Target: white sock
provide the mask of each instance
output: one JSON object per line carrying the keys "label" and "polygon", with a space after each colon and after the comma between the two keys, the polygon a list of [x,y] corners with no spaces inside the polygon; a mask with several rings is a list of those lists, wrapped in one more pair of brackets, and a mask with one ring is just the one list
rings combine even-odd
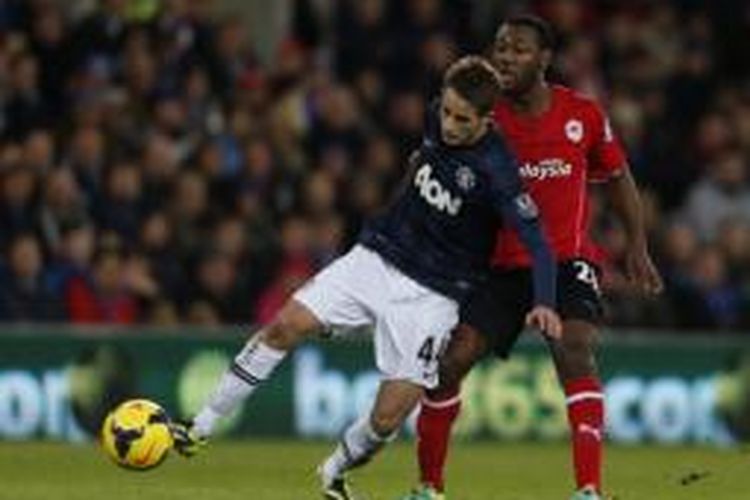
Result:
{"label": "white sock", "polygon": [[252,394],[257,387],[270,376],[274,369],[286,356],[286,352],[269,347],[256,337],[248,342],[235,358],[233,362],[228,369],[222,376],[217,386],[207,402],[193,420],[193,427],[198,435],[202,437],[208,437],[211,433],[218,420],[232,412],[236,407]]}
{"label": "white sock", "polygon": [[345,432],[334,452],[326,460],[321,467],[321,472],[324,483],[327,485],[347,471],[365,464],[384,446],[395,438],[396,434],[385,436],[378,435],[372,428],[369,414],[353,423]]}

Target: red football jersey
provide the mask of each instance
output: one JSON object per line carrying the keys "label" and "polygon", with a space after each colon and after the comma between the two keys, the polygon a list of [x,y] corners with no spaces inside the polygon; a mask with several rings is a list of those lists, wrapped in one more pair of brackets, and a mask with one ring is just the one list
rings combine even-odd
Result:
{"label": "red football jersey", "polygon": [[[511,150],[515,153],[520,165],[520,174],[529,192],[538,206],[545,233],[558,261],[580,258],[598,261],[596,248],[589,236],[589,204],[587,187],[590,182],[600,182],[620,173],[626,162],[624,152],[612,132],[605,114],[596,102],[566,87],[553,85],[550,108],[540,116],[531,117],[515,113],[507,102],[498,103],[494,111],[494,116]],[[504,268],[529,266],[532,260],[515,231],[510,228],[505,228],[500,231],[492,261],[492,265]]]}

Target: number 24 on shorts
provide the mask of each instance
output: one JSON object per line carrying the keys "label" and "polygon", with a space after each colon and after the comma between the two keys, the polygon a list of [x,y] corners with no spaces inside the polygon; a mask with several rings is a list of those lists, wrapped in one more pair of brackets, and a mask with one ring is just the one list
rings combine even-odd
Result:
{"label": "number 24 on shorts", "polygon": [[580,281],[590,286],[598,292],[599,290],[599,286],[595,269],[588,263],[584,261],[575,261],[573,264],[577,272],[576,278]]}

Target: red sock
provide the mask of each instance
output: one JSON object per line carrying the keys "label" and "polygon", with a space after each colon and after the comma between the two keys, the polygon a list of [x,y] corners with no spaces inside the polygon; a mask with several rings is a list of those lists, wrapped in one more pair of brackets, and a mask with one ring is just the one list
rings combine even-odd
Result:
{"label": "red sock", "polygon": [[444,483],[443,473],[452,426],[459,414],[461,405],[459,389],[445,391],[438,396],[433,395],[431,400],[427,395],[423,400],[417,422],[417,444],[421,483],[432,487],[439,491],[443,491]]}
{"label": "red sock", "polygon": [[599,379],[593,377],[581,377],[564,383],[565,389],[569,424],[571,433],[573,460],[577,489],[590,486],[601,492],[601,480],[604,416],[604,397]]}

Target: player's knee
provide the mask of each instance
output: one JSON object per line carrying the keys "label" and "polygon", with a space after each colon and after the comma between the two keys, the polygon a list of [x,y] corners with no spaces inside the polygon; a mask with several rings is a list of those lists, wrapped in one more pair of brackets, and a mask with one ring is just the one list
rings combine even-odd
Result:
{"label": "player's knee", "polygon": [[282,350],[289,350],[295,343],[297,333],[292,322],[285,318],[277,318],[261,332],[262,340],[271,347]]}
{"label": "player's knee", "polygon": [[470,368],[472,363],[468,358],[463,358],[455,356],[448,356],[441,359],[439,372],[439,376],[441,392],[446,392],[448,393],[456,391],[460,385],[463,378]]}
{"label": "player's knee", "polygon": [[593,328],[588,328],[582,331],[580,330],[573,330],[564,333],[562,339],[556,343],[553,350],[561,377],[564,380],[580,377],[594,375],[596,371],[596,361],[597,337]]}
{"label": "player's knee", "polygon": [[440,386],[448,390],[457,390],[462,380],[471,369],[474,364],[483,356],[487,348],[487,343],[485,338],[473,328],[463,325],[459,325],[452,335],[447,347],[440,360]]}
{"label": "player's knee", "polygon": [[444,383],[442,379],[440,385],[433,389],[425,390],[425,399],[434,402],[442,402],[452,400],[460,395],[460,384],[452,384]]}
{"label": "player's knee", "polygon": [[312,330],[310,322],[305,312],[298,307],[287,306],[283,308],[272,322],[262,332],[264,342],[271,347],[282,350],[288,350],[294,347]]}

